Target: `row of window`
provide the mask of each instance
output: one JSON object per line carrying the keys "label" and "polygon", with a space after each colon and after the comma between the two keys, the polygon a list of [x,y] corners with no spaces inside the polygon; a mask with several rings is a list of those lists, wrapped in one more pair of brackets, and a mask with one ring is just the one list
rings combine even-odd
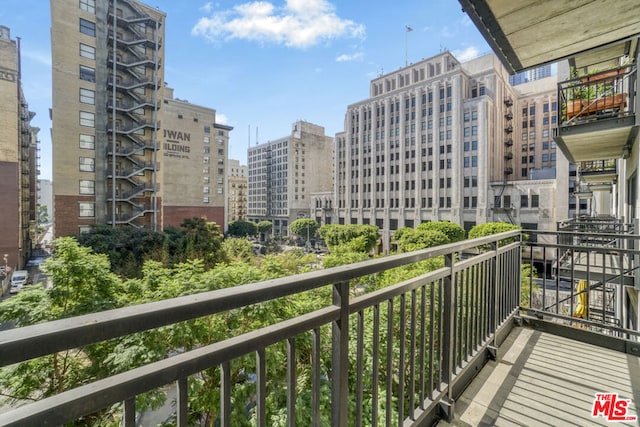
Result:
{"label": "row of window", "polygon": [[[525,194],[520,196],[520,208],[535,208],[539,207],[539,195],[533,194],[530,196]],[[497,195],[494,200],[494,204],[497,209],[502,207],[507,208],[511,208],[511,195],[506,195],[501,197]]]}

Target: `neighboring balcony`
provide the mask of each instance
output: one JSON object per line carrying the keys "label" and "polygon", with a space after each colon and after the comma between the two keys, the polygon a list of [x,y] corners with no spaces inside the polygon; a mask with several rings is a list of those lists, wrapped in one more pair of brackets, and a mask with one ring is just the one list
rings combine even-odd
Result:
{"label": "neighboring balcony", "polygon": [[[256,313],[269,307],[265,304],[316,289],[328,290],[321,308],[256,329],[231,330],[225,339],[177,354],[0,414],[0,425],[60,425],[119,403],[125,411],[117,421],[126,426],[136,426],[136,397],[150,390],[171,390],[175,405],[169,405],[174,425],[187,426],[189,382],[206,369],[215,369],[220,379],[213,387],[216,394],[216,425],[232,426],[251,421],[260,427],[270,425],[265,411],[269,393],[281,392],[281,412],[288,425],[379,426],[429,426],[441,419],[473,425],[511,423],[530,425],[541,422],[556,426],[592,422],[590,410],[596,392],[617,392],[620,398],[630,399],[629,415],[636,415],[640,397],[640,346],[636,305],[625,296],[632,291],[613,281],[604,283],[596,270],[601,252],[623,259],[614,275],[635,277],[638,251],[631,248],[638,237],[622,227],[618,233],[601,233],[596,227],[586,231],[535,232],[513,231],[339,267],[51,322],[0,332],[0,365],[5,366],[49,354],[200,318],[218,323],[234,312]],[[425,260],[440,261],[438,268],[367,293],[349,282]],[[586,278],[580,282],[557,266],[568,266],[566,255],[581,252],[594,262],[585,266]],[[284,347],[284,360],[274,361],[282,367],[283,377],[270,377],[269,348]],[[541,279],[522,275],[521,263],[541,264]],[[585,244],[583,239],[599,234],[606,245]],[[234,400],[240,391],[246,392],[246,399]]]}
{"label": "neighboring balcony", "polygon": [[580,181],[584,183],[591,184],[614,183],[616,182],[618,177],[617,162],[614,158],[610,160],[605,160],[585,161],[580,163],[579,168]]}
{"label": "neighboring balcony", "polygon": [[625,158],[629,156],[630,149],[638,131],[636,123],[635,98],[637,84],[636,63],[610,70],[594,72],[558,83],[558,125],[554,139],[571,163],[596,160]]}

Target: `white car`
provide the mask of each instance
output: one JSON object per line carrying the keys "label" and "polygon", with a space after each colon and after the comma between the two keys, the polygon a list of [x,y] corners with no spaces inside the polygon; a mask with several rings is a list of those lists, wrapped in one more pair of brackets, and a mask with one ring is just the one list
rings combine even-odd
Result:
{"label": "white car", "polygon": [[23,270],[18,270],[12,273],[11,281],[10,294],[14,294],[22,290],[23,286],[27,284],[29,279],[29,275],[27,271]]}

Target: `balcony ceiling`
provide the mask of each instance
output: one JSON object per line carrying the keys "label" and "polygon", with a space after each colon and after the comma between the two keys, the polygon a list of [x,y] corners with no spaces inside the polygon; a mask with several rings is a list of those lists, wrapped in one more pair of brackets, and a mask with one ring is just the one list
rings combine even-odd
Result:
{"label": "balcony ceiling", "polygon": [[617,66],[619,57],[635,52],[632,37],[640,34],[640,20],[637,13],[638,0],[567,0],[545,1],[515,0],[459,0],[464,10],[472,20],[510,73],[513,73],[563,59],[573,58],[577,67],[591,66],[595,65],[599,68],[608,68]]}
{"label": "balcony ceiling", "polygon": [[561,128],[560,136],[555,136],[554,139],[559,147],[570,162],[575,163],[582,161],[592,161],[596,160],[624,158],[629,153],[625,153],[638,133],[638,126],[625,126],[615,127],[582,125],[580,126],[570,126]]}

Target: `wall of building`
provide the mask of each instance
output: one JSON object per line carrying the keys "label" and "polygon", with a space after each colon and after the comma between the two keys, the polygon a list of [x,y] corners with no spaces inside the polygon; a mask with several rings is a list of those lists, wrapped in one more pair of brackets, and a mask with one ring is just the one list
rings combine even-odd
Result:
{"label": "wall of building", "polygon": [[20,45],[18,41],[11,39],[10,28],[0,25],[0,219],[0,256],[8,255],[9,265],[18,268],[22,267],[30,255],[33,240],[36,232],[35,225],[36,181],[37,167],[36,158],[38,129],[29,126],[34,114],[28,110],[28,104],[22,92],[19,61]]}
{"label": "wall of building", "polygon": [[215,221],[223,230],[225,225],[226,187],[226,168],[228,153],[229,130],[217,126],[215,122],[215,110],[192,104],[185,100],[173,99],[172,92],[167,90],[162,115],[162,128],[160,132],[162,144],[162,186],[161,190],[163,201],[163,226],[178,225],[186,218],[197,216],[206,216],[209,221]]}
{"label": "wall of building", "polygon": [[[71,0],[51,2],[51,31],[53,66],[52,138],[53,148],[54,232],[56,236],[79,233],[92,223],[109,223],[124,224],[133,222],[140,226],[154,228],[156,219],[154,199],[159,178],[150,165],[157,162],[154,144],[157,115],[155,103],[162,102],[164,43],[157,42],[164,39],[164,13],[134,0],[119,0],[116,16],[124,18],[145,17],[146,21],[137,22],[135,31],[125,19],[120,19],[116,33],[117,38],[146,40],[141,44],[126,48],[124,43],[117,44],[115,79],[113,75],[113,21],[109,12],[112,2],[96,2],[95,6]],[[141,58],[147,59],[141,67],[135,67],[131,64]],[[135,188],[144,188],[144,192],[136,192]]]}

